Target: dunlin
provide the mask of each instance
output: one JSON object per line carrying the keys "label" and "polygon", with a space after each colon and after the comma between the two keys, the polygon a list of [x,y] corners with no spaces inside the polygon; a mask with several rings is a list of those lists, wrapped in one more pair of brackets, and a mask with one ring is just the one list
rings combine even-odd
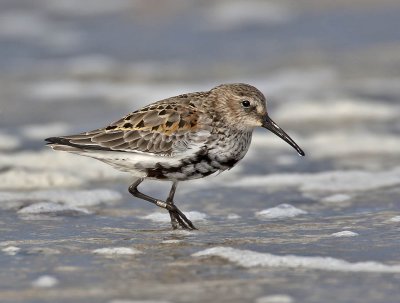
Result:
{"label": "dunlin", "polygon": [[[159,101],[128,114],[121,119],[105,127],[75,135],[46,138],[47,143],[55,150],[66,151],[98,159],[122,171],[131,173],[136,179],[128,190],[133,196],[143,199],[169,211],[173,228],[195,229],[195,225],[174,205],[174,195],[179,181],[202,178],[219,171],[229,170],[244,157],[250,145],[253,130],[257,127],[263,127],[271,131],[292,146],[300,155],[304,156],[302,149],[269,117],[264,95],[252,85],[238,83],[220,85],[208,91],[184,94]],[[156,199],[139,191],[138,186],[146,179],[167,180],[173,183],[166,201]]]}

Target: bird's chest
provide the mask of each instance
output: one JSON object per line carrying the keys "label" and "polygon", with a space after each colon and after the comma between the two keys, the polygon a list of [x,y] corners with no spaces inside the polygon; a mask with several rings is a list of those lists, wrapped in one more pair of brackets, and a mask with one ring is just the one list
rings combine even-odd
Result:
{"label": "bird's chest", "polygon": [[233,165],[244,157],[247,152],[251,142],[252,134],[251,132],[244,132],[242,133],[219,133],[213,141],[209,146],[209,156],[215,160],[222,163],[227,162],[233,163]]}

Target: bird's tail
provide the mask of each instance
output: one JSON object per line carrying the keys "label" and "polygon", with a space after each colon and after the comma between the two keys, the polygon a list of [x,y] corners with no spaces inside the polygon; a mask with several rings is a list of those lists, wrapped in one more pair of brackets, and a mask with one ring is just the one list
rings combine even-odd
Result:
{"label": "bird's tail", "polygon": [[51,138],[47,138],[44,140],[48,143],[46,145],[50,147],[54,150],[64,151],[73,152],[82,152],[83,150],[78,145],[71,143],[69,139],[62,137],[49,137]]}

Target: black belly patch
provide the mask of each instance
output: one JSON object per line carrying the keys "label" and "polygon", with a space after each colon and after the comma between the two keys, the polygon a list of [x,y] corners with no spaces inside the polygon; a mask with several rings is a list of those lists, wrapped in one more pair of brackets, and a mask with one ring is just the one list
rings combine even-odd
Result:
{"label": "black belly patch", "polygon": [[[160,179],[162,180],[169,179],[169,175],[176,173],[184,174],[186,176],[181,178],[183,180],[190,177],[195,175],[205,177],[212,174],[218,170],[224,170],[232,168],[238,161],[238,159],[229,159],[225,161],[219,161],[210,158],[208,154],[199,154],[191,158],[183,160],[179,166],[164,166],[159,163],[156,164],[154,168],[146,169],[146,173],[148,178]],[[211,167],[208,171],[200,170],[196,169],[196,164],[204,162]],[[189,172],[185,168],[189,166],[194,166],[194,169]]]}

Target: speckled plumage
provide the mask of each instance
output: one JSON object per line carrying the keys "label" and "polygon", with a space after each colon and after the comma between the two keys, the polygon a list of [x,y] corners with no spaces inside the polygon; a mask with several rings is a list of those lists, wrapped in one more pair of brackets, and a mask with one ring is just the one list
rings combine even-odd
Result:
{"label": "speckled plumage", "polygon": [[[292,145],[300,154],[305,155],[302,151],[268,116],[264,95],[253,86],[238,83],[220,85],[207,92],[201,92],[184,94],[159,101],[144,107],[125,116],[121,119],[105,127],[75,135],[56,137],[45,139],[54,150],[61,150],[91,157],[109,164],[122,171],[129,172],[138,179],[130,189],[131,193],[169,210],[173,227],[180,225],[185,228],[195,228],[192,224],[175,206],[172,201],[177,182],[204,177],[216,172],[230,169],[243,158],[249,148],[253,129],[258,126],[266,127]],[[136,187],[146,179],[169,180],[174,184],[167,202],[154,199],[139,192]],[[172,205],[174,209],[169,209],[167,205]]]}

